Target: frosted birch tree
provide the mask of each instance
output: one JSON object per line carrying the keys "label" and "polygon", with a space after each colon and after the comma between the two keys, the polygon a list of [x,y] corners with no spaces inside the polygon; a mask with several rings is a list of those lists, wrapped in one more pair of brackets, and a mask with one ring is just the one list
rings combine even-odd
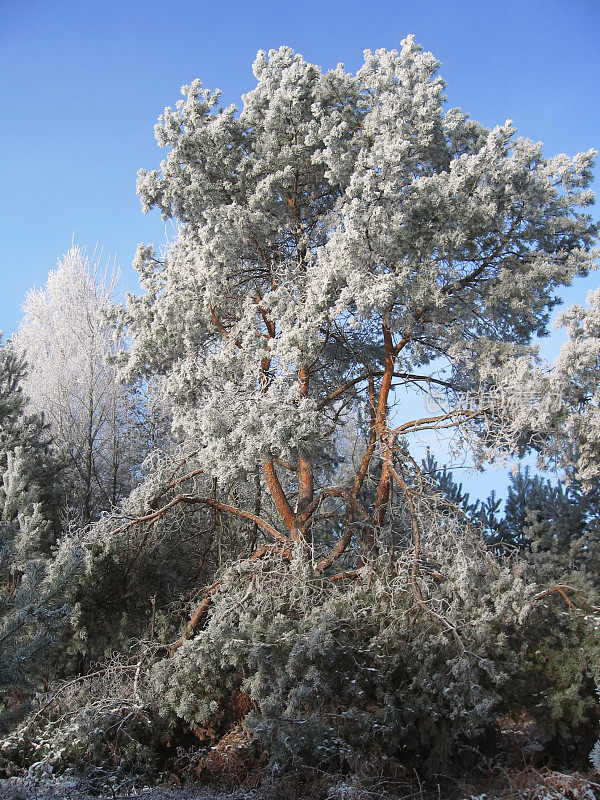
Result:
{"label": "frosted birch tree", "polygon": [[[510,373],[514,359],[533,359],[532,336],[545,333],[558,288],[592,268],[596,229],[585,209],[593,200],[589,188],[594,152],[545,158],[540,144],[518,137],[510,120],[489,130],[457,108],[447,108],[437,60],[408,37],[399,51],[366,51],[364,65],[353,75],[341,65],[325,73],[286,47],[258,55],[253,66],[257,86],[244,96],[242,109],[219,107],[219,93],[205,90],[198,79],[182,89],[183,99],[163,113],[155,130],[158,143],[167,150],[159,170],[139,172],[138,188],[145,211],[157,206],[164,218],[179,221],[179,234],[160,256],[151,246],[141,245],[135,258],[144,294],[129,298],[127,316],[130,334],[129,375],[161,375],[163,394],[174,413],[174,425],[198,451],[200,466],[224,487],[259,478],[263,504],[236,505],[207,492],[169,500],[213,507],[256,523],[267,541],[313,543],[318,570],[326,570],[354,546],[364,555],[375,552],[384,533],[418,537],[413,511],[419,484],[410,450],[410,438],[423,430],[449,428],[486,434],[480,411],[461,405],[462,394],[494,386],[498,374]],[[407,387],[424,393],[440,386],[451,400],[450,411],[415,416],[402,403]],[[354,447],[348,445],[347,429],[354,429]]]}
{"label": "frosted birch tree", "polygon": [[101,269],[100,261],[87,256],[85,249],[75,246],[59,260],[56,270],[50,272],[45,287],[29,292],[23,306],[24,314],[16,339],[29,364],[29,370],[23,384],[35,410],[44,415],[57,445],[67,453],[75,496],[73,506],[80,512],[85,523],[113,505],[131,485],[131,474],[139,461],[144,432],[136,426],[141,420],[141,405],[134,392],[118,380],[116,368],[106,360],[122,346],[115,335],[115,327],[108,317],[114,308],[117,276]]}

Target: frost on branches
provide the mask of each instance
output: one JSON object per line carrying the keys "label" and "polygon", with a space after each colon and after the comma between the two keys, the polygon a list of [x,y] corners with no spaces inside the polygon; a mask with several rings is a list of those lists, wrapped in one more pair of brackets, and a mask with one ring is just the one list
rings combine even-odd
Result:
{"label": "frost on branches", "polygon": [[547,391],[553,402],[548,411],[537,420],[537,426],[545,441],[544,455],[547,463],[554,459],[564,468],[571,479],[581,483],[588,492],[595,489],[600,471],[600,289],[588,293],[588,309],[575,304],[557,318],[557,326],[566,328],[568,338],[562,347],[547,381]]}
{"label": "frost on branches", "polygon": [[[113,308],[75,263],[74,279],[56,277],[27,303],[28,355],[49,370],[37,386],[62,392],[72,364],[77,369],[72,392],[82,410],[84,454],[94,453],[94,475],[109,476],[105,403],[117,391],[116,371],[104,356],[118,357],[124,380],[159,387],[158,409],[173,425],[173,439],[146,459],[136,486],[111,513],[55,543],[50,578],[68,583],[70,637],[57,683],[0,747],[0,770],[19,770],[32,764],[109,766],[117,773],[219,775],[304,768],[333,776],[382,776],[467,768],[483,756],[511,757],[510,724],[526,720],[545,756],[588,752],[596,736],[594,714],[598,662],[598,499],[579,491],[596,467],[598,307],[568,312],[570,339],[554,370],[544,372],[531,342],[546,329],[558,288],[594,267],[596,228],[587,214],[593,153],[545,159],[538,144],[517,138],[510,122],[489,131],[456,109],[446,109],[437,61],[408,38],[400,51],[368,53],[356,76],[339,67],[326,73],[286,48],[257,55],[256,83],[239,112],[194,81],[174,109],[166,109],[155,131],[167,154],[159,171],[139,173],[141,202],[178,223],[176,238],[160,253],[141,245],[135,258],[144,291],[123,309],[119,356],[103,307]],[[452,432],[481,459],[534,443],[544,458],[559,456],[576,481],[569,490],[523,472],[513,478],[503,517],[495,493],[475,504],[432,458],[419,466],[411,451],[413,439],[428,430]],[[74,302],[85,348],[74,351],[76,337],[35,333],[55,324],[62,297],[77,298],[78,285],[88,301]],[[26,488],[12,466],[4,483],[22,500]],[[85,414],[90,386],[99,386],[97,419]],[[47,366],[57,344],[76,355]],[[127,432],[127,417],[116,414],[114,431]],[[99,494],[90,494],[90,515],[103,504]],[[97,439],[84,438],[98,420]]]}
{"label": "frost on branches", "polygon": [[66,574],[61,580],[52,580],[52,552],[59,536],[58,516],[57,466],[54,460],[48,436],[40,418],[31,412],[21,386],[27,369],[10,344],[0,342],[0,730],[5,730],[27,707],[27,695],[56,664],[57,649],[65,632],[68,610],[64,598]]}
{"label": "frost on branches", "polygon": [[43,414],[57,445],[67,455],[68,467],[66,476],[70,484],[73,511],[86,523],[114,505],[127,494],[132,484],[137,466],[144,455],[144,409],[140,399],[132,389],[119,381],[116,368],[107,361],[125,344],[115,336],[115,326],[109,316],[114,309],[118,273],[101,269],[100,260],[88,257],[84,248],[73,246],[58,263],[56,270],[50,272],[45,287],[29,292],[23,307],[25,312],[16,340],[30,367],[24,381],[24,388],[36,411]]}
{"label": "frost on branches", "polygon": [[[456,108],[446,109],[438,61],[408,37],[400,51],[365,52],[365,63],[354,76],[340,66],[325,73],[286,47],[258,55],[253,67],[258,85],[243,98],[243,110],[218,107],[219,97],[196,81],[182,89],[184,98],[160,117],[155,136],[167,153],[159,171],[140,171],[138,187],[145,211],[153,207],[179,223],[178,235],[161,257],[149,246],[139,247],[136,261],[145,294],[129,298],[127,321],[132,339],[128,367],[132,374],[159,374],[178,429],[199,447],[202,467],[227,487],[259,473],[263,501],[255,520],[268,540],[312,541],[320,552],[319,569],[328,567],[353,544],[364,552],[374,551],[383,528],[393,527],[395,504],[410,506],[414,468],[409,455],[410,436],[423,430],[453,426],[477,430],[479,413],[460,407],[459,393],[493,385],[495,377],[516,357],[532,356],[531,336],[545,332],[556,289],[591,268],[595,227],[582,209],[593,200],[588,187],[594,152],[545,158],[539,144],[517,137],[510,121],[489,131]],[[407,385],[424,393],[441,385],[454,402],[448,412],[414,418],[395,402]],[[229,513],[247,516],[251,509],[228,506]]]}

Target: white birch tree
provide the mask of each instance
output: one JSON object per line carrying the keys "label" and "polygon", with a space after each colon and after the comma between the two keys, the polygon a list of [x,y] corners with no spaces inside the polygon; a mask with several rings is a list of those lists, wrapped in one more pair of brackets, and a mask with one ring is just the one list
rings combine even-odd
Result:
{"label": "white birch tree", "polygon": [[35,410],[44,415],[56,443],[67,454],[74,494],[73,507],[79,510],[85,524],[116,503],[131,486],[132,475],[143,451],[142,405],[133,391],[118,380],[116,368],[106,360],[122,347],[109,316],[114,307],[118,275],[101,269],[100,261],[87,256],[85,249],[75,246],[59,260],[56,270],[50,272],[45,287],[29,292],[23,306],[24,314],[16,339],[28,362],[29,370],[23,386]]}

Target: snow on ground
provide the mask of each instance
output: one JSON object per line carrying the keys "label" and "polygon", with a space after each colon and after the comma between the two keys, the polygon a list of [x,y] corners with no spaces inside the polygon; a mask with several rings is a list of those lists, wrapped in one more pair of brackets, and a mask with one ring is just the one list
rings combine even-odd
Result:
{"label": "snow on ground", "polygon": [[0,800],[260,800],[258,795],[240,790],[228,793],[220,793],[204,787],[169,788],[165,787],[141,787],[117,788],[113,791],[109,790],[100,795],[90,794],[82,784],[73,780],[37,780],[28,778],[14,778],[7,780],[0,780]]}

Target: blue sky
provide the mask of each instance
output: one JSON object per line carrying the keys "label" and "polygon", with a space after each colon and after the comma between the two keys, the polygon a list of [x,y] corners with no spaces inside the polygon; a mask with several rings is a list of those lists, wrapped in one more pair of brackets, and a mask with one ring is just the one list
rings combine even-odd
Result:
{"label": "blue sky", "polygon": [[[97,0],[93,3],[85,0],[0,0],[0,95],[3,110],[0,208],[1,242],[0,328],[8,334],[15,330],[26,290],[44,283],[47,273],[74,238],[92,250],[97,243],[120,264],[127,289],[137,287],[130,263],[138,241],[163,242],[166,227],[156,213],[143,216],[134,188],[138,168],[155,169],[162,155],[153,138],[153,126],[162,109],[178,100],[180,86],[198,76],[208,88],[222,88],[224,103],[236,102],[254,84],[250,66],[257,51],[287,44],[326,69],[341,61],[352,71],[360,66],[364,48],[397,48],[408,32],[441,60],[450,105],[458,105],[481,122],[492,126],[511,117],[522,135],[544,142],[547,154],[576,152],[600,145],[600,0],[370,0],[284,2],[272,0],[206,2],[202,0]],[[583,301],[588,289],[599,284],[595,275],[562,293],[568,302]]]}
{"label": "blue sky", "polygon": [[[402,38],[410,32],[442,61],[449,100],[489,126],[511,117],[522,134],[545,143],[546,153],[574,152],[600,144],[600,0],[387,0],[284,3],[272,0],[206,2],[202,0],[97,0],[93,3],[82,0],[1,0],[0,5],[0,57],[3,118],[0,137],[2,145],[0,330],[14,331],[26,289],[43,283],[58,256],[70,246],[72,236],[92,250],[97,242],[119,262],[128,288],[137,285],[130,263],[138,241],[163,241],[165,228],[157,214],[143,215],[134,189],[137,169],[157,167],[161,154],[153,139],[153,126],[160,111],[178,99],[180,86],[198,76],[209,88],[221,87],[226,103],[239,101],[240,94],[252,87],[251,63],[257,50],[289,45],[325,68],[342,61],[353,71],[360,65],[364,48],[398,47]],[[566,293],[569,300],[585,297],[585,288],[577,287]]]}

